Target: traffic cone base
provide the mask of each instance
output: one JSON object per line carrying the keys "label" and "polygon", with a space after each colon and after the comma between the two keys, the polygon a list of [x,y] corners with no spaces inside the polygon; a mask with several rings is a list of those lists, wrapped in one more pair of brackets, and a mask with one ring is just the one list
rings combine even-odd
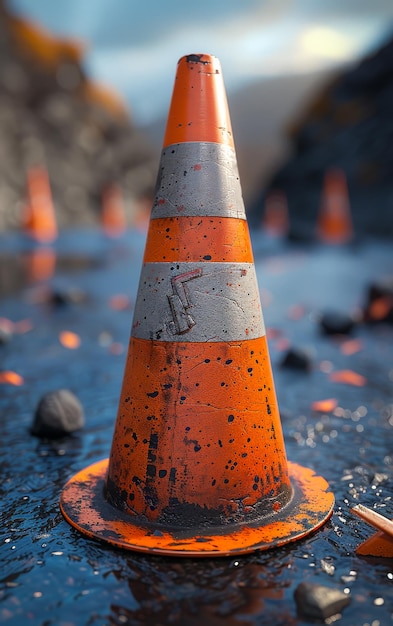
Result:
{"label": "traffic cone base", "polygon": [[138,289],[118,411],[109,459],[85,469],[68,482],[61,496],[61,510],[68,521],[86,535],[123,547],[146,552],[190,556],[228,555],[270,548],[298,539],[322,525],[331,514],[334,500],[324,479],[316,476],[312,471],[287,462],[246,216],[243,204],[225,92],[218,60],[208,55],[185,56],[179,62]]}
{"label": "traffic cone base", "polygon": [[[288,461],[288,467],[293,491],[291,499],[281,510],[258,518],[251,523],[219,525],[197,531],[191,527],[173,529],[155,523],[149,524],[137,518],[130,518],[129,514],[112,506],[105,497],[108,461],[107,459],[86,468],[74,476],[67,484],[63,492],[60,506],[65,519],[75,528],[90,538],[104,541],[118,547],[147,553],[181,557],[200,557],[231,556],[266,550],[298,540],[321,527],[331,515],[333,504],[333,495],[327,491],[328,485],[324,479],[315,475],[311,470]],[[195,512],[191,508],[189,518],[191,523]]]}

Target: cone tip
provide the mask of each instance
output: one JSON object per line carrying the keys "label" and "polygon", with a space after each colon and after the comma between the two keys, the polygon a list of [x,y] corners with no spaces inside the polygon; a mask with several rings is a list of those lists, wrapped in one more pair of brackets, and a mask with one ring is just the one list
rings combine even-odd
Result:
{"label": "cone tip", "polygon": [[206,66],[210,64],[214,66],[218,69],[220,68],[220,62],[218,58],[213,55],[206,53],[192,53],[183,56],[178,60],[178,65],[183,64],[191,65],[192,64],[199,64],[202,66]]}
{"label": "cone tip", "polygon": [[225,144],[234,147],[231,123],[228,108],[225,88],[219,59],[213,55],[201,53],[193,53],[181,57],[178,62],[175,81],[164,140],[163,147],[178,143],[197,142],[209,142]]}

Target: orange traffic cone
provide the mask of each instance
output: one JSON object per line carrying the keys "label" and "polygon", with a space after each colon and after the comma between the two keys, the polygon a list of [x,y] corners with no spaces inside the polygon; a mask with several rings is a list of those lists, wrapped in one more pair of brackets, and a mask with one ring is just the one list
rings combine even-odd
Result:
{"label": "orange traffic cone", "polygon": [[28,252],[25,256],[27,277],[29,282],[42,282],[50,280],[55,273],[56,263],[56,253],[54,249],[50,247],[36,247]]}
{"label": "orange traffic cone", "polygon": [[48,175],[47,171],[42,167],[35,167],[30,169],[27,174],[27,201],[23,223],[24,228],[29,235],[35,240],[41,243],[50,243],[57,239],[58,233],[56,218]]}
{"label": "orange traffic cone", "polygon": [[112,184],[104,188],[102,196],[102,227],[106,235],[114,238],[118,237],[124,233],[127,227],[125,211],[123,198],[121,190],[118,185]]}
{"label": "orange traffic cone", "polygon": [[364,505],[358,504],[351,509],[352,512],[371,525],[379,531],[370,537],[356,548],[356,554],[363,556],[369,556],[393,558],[393,521],[366,507]]}
{"label": "orange traffic cone", "polygon": [[345,174],[342,170],[336,169],[331,169],[326,172],[323,189],[321,204],[318,217],[317,226],[317,236],[320,241],[330,244],[343,244],[349,242],[353,236],[353,232],[348,190]]}
{"label": "orange traffic cone", "polygon": [[263,221],[263,229],[269,236],[276,237],[283,237],[287,235],[289,230],[289,226],[288,205],[285,193],[280,191],[273,191],[267,194],[265,201]]}
{"label": "orange traffic cone", "polygon": [[210,55],[192,54],[179,61],[162,153],[155,199],[151,215],[110,459],[103,460],[81,471],[68,482],[61,496],[61,509],[66,519],[84,534],[122,547],[144,552],[183,556],[227,555],[266,549],[293,541],[320,527],[331,515],[334,499],[325,480],[310,470],[287,461],[271,369],[247,222],[241,192],[231,126],[219,61]]}

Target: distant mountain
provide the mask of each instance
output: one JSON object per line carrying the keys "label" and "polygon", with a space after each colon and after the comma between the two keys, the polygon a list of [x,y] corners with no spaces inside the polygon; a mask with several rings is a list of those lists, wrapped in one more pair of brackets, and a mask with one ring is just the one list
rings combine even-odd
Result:
{"label": "distant mountain", "polygon": [[293,235],[303,237],[313,237],[320,200],[323,178],[328,168],[339,168],[346,174],[349,190],[355,233],[389,237],[393,235],[393,37],[378,50],[333,80],[314,97],[311,102],[293,122],[288,132],[288,140],[291,146],[291,154],[283,166],[273,173],[268,182],[261,176],[258,196],[249,208],[251,223],[260,223],[266,194],[275,189],[283,190],[287,195]]}

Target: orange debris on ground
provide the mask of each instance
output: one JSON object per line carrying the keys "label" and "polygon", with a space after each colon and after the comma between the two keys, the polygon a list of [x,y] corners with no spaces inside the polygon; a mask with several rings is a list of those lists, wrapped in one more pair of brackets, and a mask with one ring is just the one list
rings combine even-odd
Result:
{"label": "orange debris on ground", "polygon": [[329,374],[329,380],[334,382],[352,385],[361,387],[367,385],[367,379],[363,376],[351,370],[341,370],[339,371],[334,371]]}
{"label": "orange debris on ground", "polygon": [[0,317],[0,328],[4,329],[7,332],[18,334],[23,334],[29,331],[34,327],[30,319],[24,319],[17,322],[14,322],[6,318]]}
{"label": "orange debris on ground", "polygon": [[373,535],[356,548],[356,554],[363,556],[369,556],[393,558],[393,521],[381,515],[374,510],[368,508],[361,504],[358,504],[351,509],[351,512],[359,517],[379,531]]}
{"label": "orange debris on ground", "polygon": [[330,399],[325,399],[317,401],[315,401],[311,404],[311,408],[313,411],[327,413],[331,412],[336,408],[338,404],[338,400],[335,398],[328,398]]}
{"label": "orange debris on ground", "polygon": [[340,351],[345,355],[351,355],[356,353],[364,349],[364,345],[362,340],[360,339],[350,339],[352,340],[347,340],[342,342],[340,345]]}
{"label": "orange debris on ground", "polygon": [[118,342],[113,342],[109,347],[109,352],[113,355],[119,355],[123,353],[124,351],[124,346],[122,343]]}
{"label": "orange debris on ground", "polygon": [[290,307],[288,311],[288,318],[293,320],[297,320],[301,319],[305,316],[306,312],[306,308],[303,305],[299,304],[295,304]]}
{"label": "orange debris on ground", "polygon": [[80,346],[81,342],[79,335],[73,332],[65,330],[65,331],[60,332],[59,336],[59,340],[61,344],[65,347],[69,349],[76,349]]}
{"label": "orange debris on ground", "polygon": [[16,386],[20,386],[24,384],[24,380],[22,376],[13,371],[4,371],[0,372],[0,383],[9,384]]}
{"label": "orange debris on ground", "polygon": [[125,294],[117,294],[112,296],[109,300],[109,305],[112,309],[120,311],[121,310],[125,310],[130,308],[131,304],[130,298]]}
{"label": "orange debris on ground", "polygon": [[370,303],[367,310],[367,318],[372,321],[376,321],[382,320],[386,318],[393,307],[393,299],[388,296],[382,296],[377,298]]}
{"label": "orange debris on ground", "polygon": [[13,331],[18,334],[23,334],[30,331],[33,327],[33,322],[29,319],[24,319],[13,323]]}

